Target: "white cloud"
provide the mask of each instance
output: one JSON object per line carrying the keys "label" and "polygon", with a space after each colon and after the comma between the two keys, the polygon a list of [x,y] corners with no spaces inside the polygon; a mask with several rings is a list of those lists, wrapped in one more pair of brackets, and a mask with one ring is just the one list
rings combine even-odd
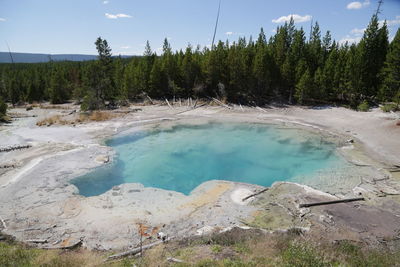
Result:
{"label": "white cloud", "polygon": [[126,18],[131,18],[132,16],[125,14],[122,13],[116,14],[105,13],[106,18],[111,19]]}
{"label": "white cloud", "polygon": [[128,49],[132,47],[128,46],[122,46],[119,48],[124,49]]}
{"label": "white cloud", "polygon": [[362,3],[357,1],[349,3],[347,6],[347,9],[360,9],[362,8],[370,5],[370,0],[367,0],[363,2]]}
{"label": "white cloud", "polygon": [[103,3],[104,4],[108,4],[110,2],[108,0],[104,0]]}
{"label": "white cloud", "polygon": [[7,20],[4,18],[0,18],[0,22],[1,20],[3,22]]}
{"label": "white cloud", "polygon": [[291,15],[283,16],[282,16],[277,19],[273,19],[272,22],[275,23],[280,23],[289,22],[292,16],[295,23],[300,23],[309,21],[313,18],[312,17],[311,15],[307,15],[303,16],[296,14],[289,14]]}
{"label": "white cloud", "polygon": [[362,7],[362,3],[360,2],[352,2],[347,5],[347,9],[361,9]]}
{"label": "white cloud", "polygon": [[347,35],[345,36],[347,37],[345,37],[340,40],[339,41],[340,44],[345,44],[346,42],[350,44],[355,43],[356,43],[360,42],[361,38],[360,36],[356,36],[354,37]]}
{"label": "white cloud", "polygon": [[[400,15],[397,15],[395,19],[391,20],[386,20],[387,26],[391,26],[398,25],[400,24]],[[380,20],[382,21],[379,21],[379,25],[382,26],[383,26],[384,20]]]}
{"label": "white cloud", "polygon": [[233,35],[233,32],[229,31],[224,34],[228,35]]}
{"label": "white cloud", "polygon": [[358,36],[363,35],[365,30],[367,29],[365,28],[361,29],[355,28],[351,30],[350,33],[355,35]]}

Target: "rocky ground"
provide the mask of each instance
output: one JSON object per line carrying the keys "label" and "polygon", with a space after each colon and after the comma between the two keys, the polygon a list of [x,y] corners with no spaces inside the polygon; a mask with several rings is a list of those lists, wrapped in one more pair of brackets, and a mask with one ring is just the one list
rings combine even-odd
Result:
{"label": "rocky ground", "polygon": [[[91,249],[107,250],[111,249],[118,250],[137,246],[140,240],[138,230],[140,223],[147,227],[146,242],[151,242],[157,232],[163,232],[174,238],[220,232],[235,226],[260,228],[270,231],[301,228],[316,236],[334,240],[352,240],[373,244],[385,242],[396,244],[400,237],[400,179],[398,169],[400,162],[400,126],[396,126],[398,114],[384,113],[377,109],[367,113],[357,112],[342,108],[327,107],[315,109],[297,107],[281,108],[262,108],[212,106],[192,107],[175,104],[172,108],[166,105],[132,106],[111,112],[107,116],[81,117],[77,106],[70,105],[42,108],[36,107],[28,111],[24,108],[11,109],[10,113],[14,118],[12,124],[0,126],[0,148],[10,148],[16,145],[31,145],[27,148],[0,153],[0,191],[0,231],[14,236],[19,240],[36,244],[41,247],[56,248],[68,247],[80,243]],[[104,145],[103,139],[128,131],[141,131],[153,126],[165,127],[177,123],[202,123],[209,120],[272,123],[306,129],[336,140],[350,165],[348,173],[342,173],[340,182],[324,185],[316,185],[321,191],[306,186],[292,183],[276,183],[266,192],[242,201],[244,197],[264,189],[260,186],[221,181],[209,181],[199,186],[188,196],[176,192],[144,187],[139,184],[122,184],[99,196],[85,198],[79,195],[77,188],[69,183],[71,179],[112,161],[114,154],[112,149]],[[366,201],[305,208],[299,208],[299,204],[304,203],[364,196]]]}

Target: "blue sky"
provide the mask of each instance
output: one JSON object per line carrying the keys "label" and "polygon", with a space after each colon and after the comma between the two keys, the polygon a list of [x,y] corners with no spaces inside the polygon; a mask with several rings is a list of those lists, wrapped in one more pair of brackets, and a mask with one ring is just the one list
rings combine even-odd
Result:
{"label": "blue sky", "polygon": [[[153,50],[159,52],[164,38],[168,38],[174,50],[185,48],[188,43],[205,46],[211,43],[218,5],[218,0],[50,0],[0,0],[0,51],[8,51],[7,42],[13,52],[50,53],[54,54],[65,53],[96,54],[94,42],[98,35],[108,40],[114,55],[123,54],[143,54],[145,40],[149,40]],[[278,0],[222,0],[220,19],[216,39],[233,41],[242,36],[257,38],[260,28],[263,27],[267,35],[271,35],[278,25],[282,24],[291,15],[295,15],[297,26],[309,31],[311,20],[319,22],[323,34],[329,29],[336,40],[353,42],[359,40],[373,13],[377,6],[377,0]],[[400,25],[400,0],[385,0],[380,18],[388,21],[391,39]]]}

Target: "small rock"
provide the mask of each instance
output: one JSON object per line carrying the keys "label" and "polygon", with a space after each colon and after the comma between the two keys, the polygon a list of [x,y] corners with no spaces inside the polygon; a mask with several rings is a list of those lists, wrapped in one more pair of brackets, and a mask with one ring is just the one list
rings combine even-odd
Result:
{"label": "small rock", "polygon": [[97,157],[96,156],[96,161],[103,163],[108,163],[109,161],[109,157],[106,155],[101,155]]}

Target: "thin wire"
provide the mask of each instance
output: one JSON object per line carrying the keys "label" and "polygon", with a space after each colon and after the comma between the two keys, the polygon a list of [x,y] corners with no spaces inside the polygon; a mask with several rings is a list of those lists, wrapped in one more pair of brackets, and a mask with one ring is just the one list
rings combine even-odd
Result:
{"label": "thin wire", "polygon": [[11,50],[7,41],[6,42],[9,52],[10,58],[11,58],[11,62],[14,63],[14,60],[13,59]]}
{"label": "thin wire", "polygon": [[221,4],[221,0],[219,2],[217,17],[215,27],[213,36],[211,49],[215,48],[214,47],[214,44],[216,33],[219,20],[220,10]]}

